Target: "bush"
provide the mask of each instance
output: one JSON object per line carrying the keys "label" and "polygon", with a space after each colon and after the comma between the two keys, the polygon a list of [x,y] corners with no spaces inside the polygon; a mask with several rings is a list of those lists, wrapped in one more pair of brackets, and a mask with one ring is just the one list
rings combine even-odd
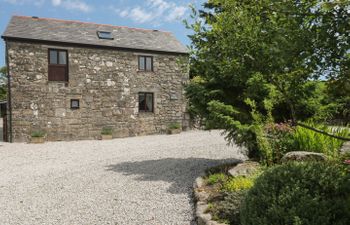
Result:
{"label": "bush", "polygon": [[[268,165],[272,165],[280,162],[281,158],[288,152],[293,151],[305,151],[322,153],[333,159],[339,158],[340,149],[344,142],[344,141],[328,136],[300,126],[292,127],[288,124],[282,123],[278,124],[270,123],[264,126],[260,134],[257,138],[261,154],[261,161]],[[342,128],[333,128],[321,125],[313,124],[310,123],[307,125],[341,137],[348,137],[350,133],[348,129]]]}
{"label": "bush", "polygon": [[264,126],[264,135],[268,146],[271,150],[271,154],[263,154],[263,156],[267,157],[263,160],[269,165],[272,164],[279,163],[284,154],[290,151],[292,151],[293,143],[294,143],[293,138],[293,134],[294,130],[289,123],[281,123],[277,124],[273,123],[269,123]]}
{"label": "bush", "polygon": [[175,122],[174,123],[170,123],[168,126],[168,129],[172,130],[176,129],[180,129],[180,127],[181,127],[179,123]]}
{"label": "bush", "polygon": [[[322,153],[330,157],[335,159],[339,157],[340,149],[344,142],[344,141],[331,137],[325,135],[302,127],[298,126],[295,131],[293,135],[294,147],[293,145],[294,150],[299,151],[306,151]],[[329,128],[329,127],[312,124],[311,126],[332,134],[342,137],[348,137],[349,133],[348,129],[334,128]]]}
{"label": "bush", "polygon": [[45,136],[45,132],[43,131],[37,130],[39,131],[34,131],[31,133],[31,137],[44,137]]}
{"label": "bush", "polygon": [[227,178],[227,176],[225,174],[221,173],[215,173],[217,174],[213,174],[209,175],[208,180],[207,178],[207,183],[211,185],[218,183],[223,183]]}
{"label": "bush", "polygon": [[224,196],[223,201],[219,202],[216,206],[212,208],[214,219],[218,220],[218,221],[236,225],[240,225],[240,207],[243,200],[247,192],[247,190],[243,190],[239,191],[233,192],[228,192],[224,193]]}
{"label": "bush", "polygon": [[104,127],[101,132],[101,135],[112,135],[113,131],[114,130],[110,127]]}
{"label": "bush", "polygon": [[231,178],[226,182],[224,182],[223,189],[228,192],[232,192],[244,190],[251,188],[253,186],[254,182],[253,178],[249,177],[238,176],[240,177],[235,177]]}
{"label": "bush", "polygon": [[272,167],[264,172],[261,176],[256,179],[255,184],[248,192],[241,208],[241,225],[346,225],[350,224],[350,177],[344,166],[333,163],[322,163],[318,162],[308,163],[295,163],[295,162]]}

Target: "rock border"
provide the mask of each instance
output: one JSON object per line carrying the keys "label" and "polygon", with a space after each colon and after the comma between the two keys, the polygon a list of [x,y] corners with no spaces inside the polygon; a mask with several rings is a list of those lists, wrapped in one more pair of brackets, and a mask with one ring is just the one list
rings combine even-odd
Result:
{"label": "rock border", "polygon": [[[208,208],[208,201],[210,194],[204,191],[205,183],[204,179],[205,175],[204,172],[202,175],[196,178],[193,185],[195,205],[195,220],[197,223],[197,225],[227,225],[227,224],[219,222],[212,220],[212,215],[207,212]],[[256,162],[247,160],[248,161],[243,161],[239,160],[235,166],[228,170],[228,174],[233,177],[240,176],[246,176],[251,174],[255,172],[255,168],[259,168],[260,164]]]}
{"label": "rock border", "polygon": [[209,213],[207,213],[208,205],[207,201],[210,195],[203,191],[202,192],[204,185],[204,181],[203,176],[200,176],[195,179],[195,181],[193,185],[194,192],[195,206],[195,220],[197,223],[197,225],[228,225],[226,224],[220,223],[216,221],[212,220],[212,215]]}

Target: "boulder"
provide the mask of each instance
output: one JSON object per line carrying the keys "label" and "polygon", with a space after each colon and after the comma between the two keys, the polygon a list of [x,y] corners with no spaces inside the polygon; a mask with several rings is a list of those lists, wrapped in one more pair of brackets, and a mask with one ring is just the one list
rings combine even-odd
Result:
{"label": "boulder", "polygon": [[239,176],[248,176],[253,174],[258,170],[260,166],[259,163],[250,161],[245,161],[247,162],[240,163],[235,166],[229,170],[228,171],[229,174],[234,177]]}
{"label": "boulder", "polygon": [[345,142],[342,147],[341,150],[340,150],[342,154],[349,154],[350,152],[350,142]]}
{"label": "boulder", "polygon": [[327,159],[327,158],[324,154],[320,153],[311,152],[303,151],[294,151],[286,153],[282,158],[282,161],[283,163],[291,161],[326,161]]}

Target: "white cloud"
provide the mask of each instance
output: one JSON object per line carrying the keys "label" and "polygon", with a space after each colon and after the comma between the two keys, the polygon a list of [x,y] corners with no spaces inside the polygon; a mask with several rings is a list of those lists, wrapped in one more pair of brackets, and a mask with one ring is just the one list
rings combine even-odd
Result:
{"label": "white cloud", "polygon": [[173,2],[165,0],[145,0],[145,3],[141,6],[130,7],[121,9],[112,6],[111,9],[117,13],[120,17],[124,18],[128,18],[138,23],[152,23],[153,25],[162,23],[163,22],[172,22],[183,17],[187,10],[187,6],[183,5],[178,5]]}
{"label": "white cloud", "polygon": [[182,18],[185,14],[187,10],[187,7],[182,6],[178,6],[174,8],[170,13],[170,14],[167,15],[166,20],[169,21],[174,21],[174,20]]}
{"label": "white cloud", "polygon": [[52,0],[53,7],[54,6],[59,6],[61,4],[61,0]]}
{"label": "white cloud", "polygon": [[45,2],[45,0],[4,0],[4,2],[5,2],[16,5],[31,4],[35,4],[33,5],[39,6],[43,5]]}
{"label": "white cloud", "polygon": [[133,18],[136,22],[137,21],[141,23],[144,23],[149,21],[152,20],[152,14],[143,10],[139,7],[135,7],[137,8],[133,8],[129,13],[129,15],[125,12],[123,15],[129,16]]}
{"label": "white cloud", "polygon": [[62,7],[68,10],[76,10],[84,12],[88,12],[92,11],[92,7],[86,3],[80,0],[52,0],[51,2],[53,6],[58,7]]}

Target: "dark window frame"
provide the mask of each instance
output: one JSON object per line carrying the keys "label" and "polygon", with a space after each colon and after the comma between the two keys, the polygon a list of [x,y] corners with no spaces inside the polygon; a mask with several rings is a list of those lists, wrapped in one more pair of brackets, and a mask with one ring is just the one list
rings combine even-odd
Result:
{"label": "dark window frame", "polygon": [[[154,112],[154,93],[152,92],[139,92],[138,94],[139,112],[152,113]],[[147,110],[147,95],[152,95],[152,108],[151,110]],[[140,95],[144,95],[145,102],[144,106],[145,105],[144,109],[141,109],[140,106]]]}
{"label": "dark window frame", "polygon": [[[48,81],[51,82],[68,82],[69,78],[69,61],[68,50],[62,49],[57,49],[49,48],[48,51]],[[50,67],[52,68],[56,67],[57,68],[65,68],[65,79],[63,80],[58,80],[52,79],[52,77],[50,75]],[[51,64],[51,51],[56,51],[57,53],[57,63],[55,64]],[[60,58],[59,56],[60,52],[65,52],[66,56],[66,64],[60,64]]]}
{"label": "dark window frame", "polygon": [[[138,70],[141,71],[148,72],[152,72],[154,71],[154,67],[153,65],[154,61],[153,56],[141,55],[139,55],[138,58]],[[147,70],[147,58],[151,58],[151,70]],[[143,61],[144,63],[144,69],[142,69],[140,63],[141,57],[145,58],[144,59]]]}
{"label": "dark window frame", "polygon": [[[99,39],[114,40],[114,37],[112,36],[112,32],[106,31],[97,31],[97,35]],[[104,34],[110,34],[110,37],[102,36]]]}
{"label": "dark window frame", "polygon": [[[71,99],[70,104],[70,108],[73,109],[79,109],[80,107],[80,100],[78,99]],[[78,106],[73,106],[73,102],[76,101],[78,104]]]}

